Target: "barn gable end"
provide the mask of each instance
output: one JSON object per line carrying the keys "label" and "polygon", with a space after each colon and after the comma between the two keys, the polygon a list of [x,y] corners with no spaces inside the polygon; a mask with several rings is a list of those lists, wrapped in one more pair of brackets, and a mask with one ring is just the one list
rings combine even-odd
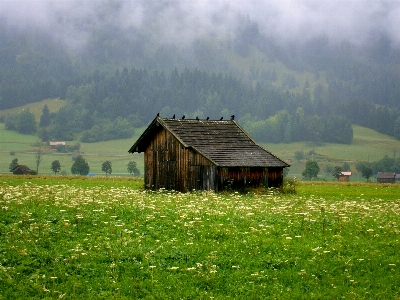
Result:
{"label": "barn gable end", "polygon": [[283,168],[289,165],[256,144],[246,132],[233,120],[227,121],[189,120],[167,119],[156,117],[136,142],[129,150],[130,153],[139,152],[144,152],[145,168],[144,175],[146,188],[153,189],[164,188],[170,190],[184,191],[199,190],[211,190],[220,191],[227,187],[238,188],[245,186],[262,186],[277,187],[281,185],[283,178]]}
{"label": "barn gable end", "polygon": [[18,165],[12,169],[13,174],[16,175],[27,175],[35,173],[28,167],[24,165]]}

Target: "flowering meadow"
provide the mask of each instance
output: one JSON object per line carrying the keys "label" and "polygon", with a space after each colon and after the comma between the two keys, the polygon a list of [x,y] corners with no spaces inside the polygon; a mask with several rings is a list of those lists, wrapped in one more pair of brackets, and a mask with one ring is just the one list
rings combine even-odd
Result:
{"label": "flowering meadow", "polygon": [[106,179],[93,181],[52,179],[42,180],[0,177],[0,299],[266,299],[400,299],[400,187],[372,185],[299,185],[296,194],[282,194],[271,191],[244,194],[203,192],[181,193],[162,191],[147,191],[136,187],[129,181],[120,181],[113,183]]}

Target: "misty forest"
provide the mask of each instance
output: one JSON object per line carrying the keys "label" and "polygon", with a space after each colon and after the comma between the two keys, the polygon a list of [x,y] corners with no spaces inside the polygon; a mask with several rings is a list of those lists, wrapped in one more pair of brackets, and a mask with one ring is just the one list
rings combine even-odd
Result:
{"label": "misty forest", "polygon": [[[351,124],[364,126],[400,139],[400,50],[392,46],[389,36],[382,31],[371,34],[375,42],[367,46],[354,43],[350,40],[334,41],[328,34],[304,34],[304,39],[284,43],[275,35],[267,33],[258,21],[241,14],[236,14],[228,35],[221,39],[218,33],[206,32],[198,35],[192,34],[189,40],[179,41],[179,36],[172,37],[147,19],[140,26],[122,27],[112,16],[122,12],[123,6],[121,1],[112,1],[93,18],[99,22],[93,25],[86,18],[74,20],[75,29],[85,33],[84,41],[64,38],[67,33],[56,36],[49,30],[17,26],[4,19],[0,21],[0,109],[7,109],[51,98],[65,99],[69,103],[57,112],[51,112],[44,106],[40,122],[36,122],[29,111],[5,116],[1,120],[8,129],[30,134],[36,134],[42,138],[60,140],[71,140],[79,138],[82,143],[132,137],[135,128],[146,126],[159,112],[162,117],[197,118],[228,119],[232,115],[257,141],[274,143],[299,141],[351,143],[353,135]],[[56,25],[61,29],[68,21],[68,16],[57,15]],[[152,4],[160,11],[168,9],[149,1],[148,10]]]}

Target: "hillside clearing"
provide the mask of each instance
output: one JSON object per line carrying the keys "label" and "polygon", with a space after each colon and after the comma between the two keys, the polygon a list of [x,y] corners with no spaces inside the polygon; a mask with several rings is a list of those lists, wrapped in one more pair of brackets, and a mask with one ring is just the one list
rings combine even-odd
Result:
{"label": "hillside clearing", "polygon": [[16,114],[21,112],[22,110],[29,109],[35,116],[36,121],[38,122],[40,121],[40,117],[42,113],[43,108],[46,104],[48,107],[50,112],[58,112],[60,108],[66,105],[68,101],[60,99],[56,98],[57,99],[46,99],[39,102],[29,103],[25,105],[16,108],[0,110],[0,116],[7,116],[7,114]]}

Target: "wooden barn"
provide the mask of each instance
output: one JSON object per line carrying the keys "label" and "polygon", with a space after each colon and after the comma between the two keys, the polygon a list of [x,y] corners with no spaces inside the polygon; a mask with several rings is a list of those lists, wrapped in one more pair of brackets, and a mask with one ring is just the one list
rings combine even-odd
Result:
{"label": "wooden barn", "polygon": [[35,173],[30,168],[25,165],[18,165],[12,169],[13,174],[16,175],[27,175]]}
{"label": "wooden barn", "polygon": [[380,183],[395,183],[395,179],[396,175],[394,172],[378,172],[377,177],[377,182]]}
{"label": "wooden barn", "polygon": [[208,190],[221,191],[228,187],[235,189],[246,187],[258,187],[262,186],[275,187],[281,187],[283,179],[283,169],[289,165],[268,151],[259,146],[234,120],[208,120],[164,118],[156,117],[130,149],[129,153],[144,152],[144,173],[145,187],[149,189],[158,189],[162,188],[184,192],[195,190]]}
{"label": "wooden barn", "polygon": [[338,178],[338,181],[343,182],[348,182],[350,177],[352,174],[352,173],[348,171],[349,172],[343,171]]}

